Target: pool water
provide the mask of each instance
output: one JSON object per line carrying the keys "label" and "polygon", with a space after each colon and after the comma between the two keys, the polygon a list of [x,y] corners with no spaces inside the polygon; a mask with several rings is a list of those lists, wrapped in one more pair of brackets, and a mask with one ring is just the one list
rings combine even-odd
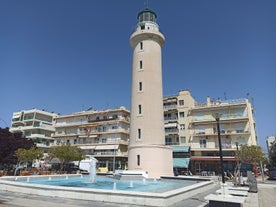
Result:
{"label": "pool water", "polygon": [[107,190],[119,190],[130,191],[149,192],[160,193],[188,186],[193,184],[198,183],[198,181],[188,180],[181,180],[179,179],[175,180],[171,179],[167,180],[162,179],[158,180],[145,180],[147,181],[139,180],[130,181],[122,180],[117,180],[109,177],[103,176],[97,176],[95,184],[89,181],[89,176],[85,176],[83,177],[49,177],[45,177],[42,179],[33,179],[30,177],[25,180],[20,180],[17,182],[21,182],[33,184],[38,184],[56,186],[70,187],[89,188]]}

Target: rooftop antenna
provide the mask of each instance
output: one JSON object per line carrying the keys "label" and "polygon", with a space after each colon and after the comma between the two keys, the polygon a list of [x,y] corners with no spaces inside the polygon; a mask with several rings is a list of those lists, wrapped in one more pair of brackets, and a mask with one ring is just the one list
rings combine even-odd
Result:
{"label": "rooftop antenna", "polygon": [[224,100],[227,100],[226,92],[224,92]]}
{"label": "rooftop antenna", "polygon": [[144,4],[146,8],[149,8],[149,0],[146,0]]}

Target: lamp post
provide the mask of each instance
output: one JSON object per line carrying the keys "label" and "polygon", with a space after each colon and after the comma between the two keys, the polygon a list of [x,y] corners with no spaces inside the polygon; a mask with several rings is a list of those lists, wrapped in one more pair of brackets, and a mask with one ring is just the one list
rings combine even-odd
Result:
{"label": "lamp post", "polygon": [[116,156],[116,147],[115,149],[116,145],[114,145],[114,150],[113,163],[113,173],[115,173],[115,164],[116,158],[115,160]]}
{"label": "lamp post", "polygon": [[240,184],[241,184],[240,169],[240,164],[238,154],[238,142],[235,142],[236,146],[236,156],[237,162],[234,174],[235,176],[235,185]]}
{"label": "lamp post", "polygon": [[221,143],[220,128],[220,114],[218,113],[216,113],[212,116],[215,118],[216,122],[218,135],[219,147],[220,164],[221,167],[222,181],[223,185],[225,182],[225,177],[224,172],[223,161],[222,148]]}

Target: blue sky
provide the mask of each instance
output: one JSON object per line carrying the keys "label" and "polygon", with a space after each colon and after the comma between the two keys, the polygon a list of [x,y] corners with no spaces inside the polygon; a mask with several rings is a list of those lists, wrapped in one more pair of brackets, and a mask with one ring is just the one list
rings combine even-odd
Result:
{"label": "blue sky", "polygon": [[[130,104],[132,52],[129,43],[129,38],[137,22],[137,13],[146,7],[143,0],[0,0],[0,88],[2,96],[0,102],[0,127],[10,126],[12,112],[28,109],[37,108],[64,114],[68,114],[92,107],[96,110],[125,106],[129,109]],[[255,109],[256,129],[260,145],[264,146],[266,136],[276,135],[276,0],[168,0],[151,0],[148,7],[156,12],[159,25],[166,38],[166,42],[163,48],[163,92],[165,96],[177,94],[180,89],[189,89],[197,102],[205,102],[207,97],[225,99],[249,98],[253,103]]]}

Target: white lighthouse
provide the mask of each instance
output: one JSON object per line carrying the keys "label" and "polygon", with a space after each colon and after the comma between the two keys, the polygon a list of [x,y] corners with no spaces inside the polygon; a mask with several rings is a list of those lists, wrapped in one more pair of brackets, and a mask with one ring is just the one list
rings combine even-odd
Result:
{"label": "white lighthouse", "polygon": [[145,9],[137,14],[138,22],[135,30],[130,38],[130,44],[133,50],[132,75],[131,117],[128,163],[129,170],[142,170],[148,172],[148,176],[151,178],[156,178],[162,176],[173,176],[173,171],[172,148],[165,146],[165,136],[164,125],[163,106],[162,83],[162,60],[161,49],[164,43],[165,39],[163,35],[159,30],[159,26],[156,22],[156,13],[148,9]]}

